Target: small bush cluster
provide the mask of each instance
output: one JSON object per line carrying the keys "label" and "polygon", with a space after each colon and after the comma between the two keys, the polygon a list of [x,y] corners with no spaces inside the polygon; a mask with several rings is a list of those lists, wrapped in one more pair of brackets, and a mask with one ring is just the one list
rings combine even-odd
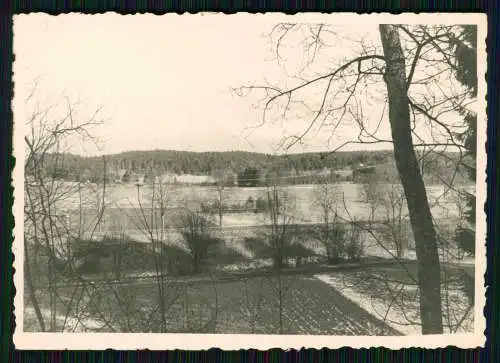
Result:
{"label": "small bush cluster", "polygon": [[226,245],[223,240],[219,240],[209,248],[208,253],[208,258],[211,264],[215,265],[236,264],[244,261],[247,259],[239,251]]}
{"label": "small bush cluster", "polygon": [[272,254],[272,250],[270,246],[266,243],[264,237],[255,236],[257,237],[244,237],[244,245],[247,250],[251,251],[255,258],[264,259],[271,258]]}
{"label": "small bush cluster", "polygon": [[[250,196],[245,202],[241,203],[236,202],[232,203],[222,203],[222,213],[246,213],[250,212],[261,213],[266,212],[268,209],[267,201],[264,198],[260,197],[254,200],[254,198]],[[201,211],[206,214],[216,214],[220,212],[220,208],[219,201],[215,201],[213,202],[206,202],[201,204]]]}
{"label": "small bush cluster", "polygon": [[342,258],[345,246],[345,239],[346,231],[343,225],[338,223],[333,224],[333,225],[326,228],[322,231],[323,235],[323,238],[326,250],[328,262],[331,264],[339,263]]}
{"label": "small bush cluster", "polygon": [[346,233],[345,254],[349,261],[359,261],[363,255],[364,251],[364,242],[362,238],[361,231],[359,227],[352,225],[349,229],[347,235]]}
{"label": "small bush cluster", "polygon": [[[222,213],[246,213],[250,212],[259,213],[263,213],[268,212],[269,208],[268,202],[266,198],[260,197],[254,199],[251,195],[245,202],[241,203],[236,202],[232,203],[222,203]],[[201,211],[206,214],[216,214],[220,212],[219,201],[215,201],[211,202],[205,202],[201,204]]]}
{"label": "small bush cluster", "polygon": [[[241,263],[247,260],[241,253],[230,246],[226,245],[222,239],[211,236],[207,228],[199,231],[183,232],[187,245],[187,251],[179,246],[162,244],[154,250],[150,244],[137,242],[125,237],[106,237],[101,241],[80,241],[73,246],[73,259],[78,272],[86,274],[103,273],[111,273],[114,277],[119,279],[123,274],[158,269],[160,272],[175,276],[203,273],[210,266],[216,266]],[[301,243],[308,236],[295,232],[285,238],[294,238],[281,244],[273,244],[266,235],[244,238],[244,245],[253,255],[255,259],[272,259],[274,267],[299,266],[305,263],[318,263],[318,254]],[[353,225],[348,227],[340,222],[329,226],[328,230],[322,229],[319,237],[323,239],[329,264],[335,264],[347,261],[358,261],[362,258],[364,247],[360,229]]]}
{"label": "small bush cluster", "polygon": [[267,200],[261,197],[258,197],[255,203],[255,212],[258,213],[263,213],[267,212],[269,208]]}
{"label": "small bush cluster", "polygon": [[336,264],[346,261],[359,261],[363,255],[364,251],[364,241],[363,241],[360,228],[354,225],[347,227],[341,223],[332,223],[331,225],[320,228],[317,234],[317,239],[322,243],[325,248],[328,262],[330,264]]}

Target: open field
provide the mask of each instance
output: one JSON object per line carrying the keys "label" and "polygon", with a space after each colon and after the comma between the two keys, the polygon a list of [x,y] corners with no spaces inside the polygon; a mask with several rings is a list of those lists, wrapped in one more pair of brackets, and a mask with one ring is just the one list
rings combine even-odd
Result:
{"label": "open field", "polygon": [[[404,269],[396,264],[392,266],[384,266],[370,267],[362,269],[315,275],[319,279],[327,283],[357,305],[385,322],[390,326],[406,335],[421,334],[419,298],[419,293],[416,281],[417,277],[416,265],[406,264]],[[459,332],[469,332],[473,331],[474,315],[473,301],[469,300],[465,291],[466,285],[460,277],[462,273],[467,273],[473,276],[474,272],[473,267],[466,266],[462,267],[450,267],[443,269],[441,291],[443,307],[443,325],[446,333],[451,334]],[[474,294],[473,290],[468,292]],[[474,289],[470,285],[469,289]]]}
{"label": "open field", "polygon": [[[149,242],[151,237],[144,228],[144,222],[141,212],[151,213],[151,188],[146,186],[141,188],[140,194],[135,186],[115,184],[107,187],[105,196],[106,204],[103,214],[95,231],[93,227],[96,223],[98,214],[95,205],[99,204],[99,189],[93,190],[91,185],[86,185],[83,191],[70,194],[61,202],[60,212],[70,225],[70,229],[80,230],[98,239],[102,236],[124,234],[138,241]],[[338,195],[335,209],[341,221],[374,221],[386,219],[385,211],[380,208],[373,213],[369,204],[360,197],[360,185],[348,183],[332,185]],[[459,200],[457,193],[446,189],[444,186],[429,186],[428,194],[432,212],[437,225],[442,225],[448,238],[460,222],[461,207],[464,207],[464,199]],[[250,229],[271,223],[266,213],[250,211],[241,212],[229,211],[223,213],[222,224],[226,242],[233,245],[238,250],[242,249],[240,237],[249,235]],[[295,224],[314,224],[322,221],[322,210],[314,203],[316,190],[314,185],[300,185],[287,187],[291,199],[286,202],[294,206],[290,210]],[[216,200],[216,194],[212,187],[200,186],[174,186],[167,186],[167,206],[173,219],[179,212],[179,208],[194,206],[197,210],[201,203]],[[224,192],[225,203],[244,205],[249,198],[255,200],[266,197],[266,188],[228,188]],[[163,222],[170,235],[164,237],[170,243],[177,244],[179,238],[174,221],[167,216]],[[215,213],[207,216],[212,221],[216,234],[218,229],[219,218]],[[405,229],[411,234],[404,205],[401,213]],[[469,192],[473,192],[473,186],[462,187]],[[79,203],[83,203],[83,211],[77,212]],[[375,241],[368,241],[366,247],[371,248]],[[142,202],[140,210],[138,203],[139,197]],[[374,253],[381,253],[380,249]],[[159,234],[158,230],[154,233]]]}
{"label": "open field", "polygon": [[[394,262],[369,265],[339,266],[330,270],[304,269],[285,271],[279,276],[275,272],[239,274],[233,276],[211,275],[167,279],[165,283],[164,300],[166,304],[166,332],[185,332],[271,334],[381,335],[420,334],[418,298],[418,291],[414,280],[417,272],[415,263],[409,261],[402,265]],[[91,283],[87,287],[91,294],[85,295],[78,311],[74,310],[67,320],[64,331],[125,331],[136,332],[157,331],[159,318],[158,307],[158,292],[155,279],[129,279],[120,283],[113,281]],[[446,266],[443,271],[447,278],[443,287],[444,321],[449,333],[471,331],[473,322],[472,310],[464,293],[460,273],[463,268],[473,275],[474,267]],[[62,285],[58,288],[60,299],[58,304],[60,329],[70,300],[82,292],[81,285]],[[37,329],[32,308],[25,309],[25,325],[28,330]],[[48,304],[46,292],[40,291],[39,300],[44,304]]]}
{"label": "open field", "polygon": [[[149,206],[152,196],[152,187],[145,185],[138,190],[137,186],[126,184],[113,184],[106,187],[105,199],[107,207],[124,209],[137,208],[140,200],[144,206]],[[338,199],[337,212],[344,218],[354,218],[364,220],[368,219],[370,210],[369,204],[362,200],[360,193],[362,186],[358,184],[348,183],[332,184]],[[166,198],[168,207],[190,207],[197,206],[201,203],[217,200],[217,194],[214,187],[206,186],[188,186],[166,185]],[[296,221],[318,222],[321,217],[320,212],[314,203],[316,190],[315,185],[295,185],[284,187],[294,206]],[[435,219],[450,218],[456,218],[458,212],[457,203],[461,205],[457,192],[453,191],[442,185],[427,186],[428,199]],[[74,193],[68,193],[68,197],[61,203],[61,209],[76,209],[84,200],[84,208],[89,208],[100,203],[100,187],[96,185],[84,185],[79,193],[74,185]],[[228,204],[244,204],[250,197],[254,200],[266,197],[266,187],[248,188],[232,187],[224,189],[224,202]],[[474,193],[475,185],[464,185],[456,188]],[[233,221],[232,223],[241,223]]]}
{"label": "open field", "polygon": [[[170,304],[167,308],[167,332],[177,332],[202,331],[219,333],[302,334],[353,335],[399,335],[396,331],[354,304],[327,284],[313,277],[297,276],[281,276],[282,295],[281,313],[280,309],[279,288],[280,284],[278,277],[256,277],[234,281],[209,283],[170,285],[168,295]],[[111,325],[121,331],[127,331],[124,308],[114,300],[118,295],[125,296],[130,303],[128,310],[140,310],[155,303],[152,300],[156,293],[155,284],[151,283],[122,286],[109,286],[100,293],[99,306],[103,314],[110,317]],[[33,314],[26,314],[25,319],[26,326],[33,326]],[[132,331],[141,331],[145,326],[137,321]],[[101,321],[102,331],[110,330]],[[99,320],[96,313],[93,317],[95,325]],[[152,319],[158,319],[158,315],[153,315]]]}
{"label": "open field", "polygon": [[[59,286],[58,309],[59,321],[66,312],[69,302],[80,310],[71,309],[71,319],[67,319],[64,328],[61,322],[59,330],[82,330],[132,332],[156,332],[160,330],[159,300],[165,302],[165,331],[173,332],[358,335],[388,335],[411,334],[419,325],[395,321],[402,316],[418,322],[418,298],[414,284],[408,276],[417,276],[402,269],[367,268],[361,266],[349,272],[321,273],[317,276],[305,273],[282,274],[279,278],[271,269],[259,276],[243,276],[230,280],[218,279],[205,272],[205,282],[182,282],[183,278],[172,274],[160,300],[154,279],[123,284],[105,283],[82,290],[79,286]],[[268,246],[248,243],[248,238],[264,233],[266,222],[264,214],[248,212],[224,214],[222,229],[215,223],[212,227],[214,236],[223,241],[208,257],[210,270],[222,274],[228,271],[240,272],[263,269],[271,256]],[[312,203],[315,186],[290,186],[296,208],[298,230],[293,234],[318,266],[324,264],[325,253],[321,245],[305,232],[298,233],[301,227],[309,228],[320,220],[318,208]],[[113,210],[126,216],[125,210],[133,214],[138,205],[137,187],[122,185],[112,185],[105,197],[108,210]],[[447,299],[453,313],[447,312],[447,322],[452,332],[454,324],[468,331],[472,323],[467,315],[460,323],[459,314],[468,315],[463,302],[467,300],[458,289],[459,280],[455,278],[450,280]],[[458,209],[455,195],[444,195],[444,187],[433,187],[428,189],[431,205],[439,205],[433,209],[434,218],[453,224]],[[367,217],[368,204],[359,199],[359,185],[339,184],[345,216],[359,220]],[[213,197],[210,187],[175,187],[170,193],[172,206],[195,204]],[[228,191],[229,201],[244,203],[250,196],[254,199],[265,196],[266,190],[262,188],[232,188]],[[393,251],[387,251],[365,235],[359,235],[363,240],[365,257],[389,260]],[[144,256],[144,264],[129,272],[151,272],[153,250],[147,248],[149,243],[138,243],[137,253]],[[127,229],[117,230],[136,242],[150,242],[150,238],[136,223]],[[404,296],[404,306],[398,310],[391,303],[388,315],[381,314],[392,297],[389,293],[403,284],[399,296]],[[173,228],[169,231],[162,228],[152,233],[166,232],[165,238],[170,244],[182,247],[180,230]],[[25,322],[28,330],[37,329],[32,311],[27,303]],[[38,292],[43,310],[48,308],[47,291],[41,288]],[[179,247],[179,254],[187,262],[180,262],[189,267],[189,252]],[[77,199],[68,198],[64,201],[66,210],[79,204]],[[104,228],[95,235],[100,238],[113,233],[108,229]],[[148,201],[148,189],[144,188],[141,200]],[[130,254],[129,260],[140,266],[135,255]],[[79,304],[73,303],[75,296],[82,296]],[[95,201],[99,200],[98,189],[93,196]],[[82,322],[89,322],[88,328],[82,328]],[[370,225],[371,232],[376,232],[376,225]],[[110,220],[110,215],[104,215],[104,220]],[[262,264],[256,267],[250,264],[258,262]],[[124,263],[128,269],[133,263]],[[348,280],[348,288],[342,284]]]}

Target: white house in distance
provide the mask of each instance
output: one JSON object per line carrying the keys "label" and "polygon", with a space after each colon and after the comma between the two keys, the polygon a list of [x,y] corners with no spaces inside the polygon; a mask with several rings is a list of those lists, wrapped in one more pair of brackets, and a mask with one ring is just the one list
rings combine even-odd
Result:
{"label": "white house in distance", "polygon": [[207,175],[202,175],[182,174],[184,175],[179,175],[177,178],[177,183],[182,184],[213,184],[217,181],[211,176]]}
{"label": "white house in distance", "polygon": [[177,184],[177,181],[178,175],[173,173],[165,173],[163,174],[155,177],[155,183],[164,184]]}
{"label": "white house in distance", "polygon": [[164,184],[184,184],[193,185],[210,184],[214,184],[215,180],[212,176],[204,175],[183,174],[179,175],[172,173],[166,173],[156,178],[156,182]]}

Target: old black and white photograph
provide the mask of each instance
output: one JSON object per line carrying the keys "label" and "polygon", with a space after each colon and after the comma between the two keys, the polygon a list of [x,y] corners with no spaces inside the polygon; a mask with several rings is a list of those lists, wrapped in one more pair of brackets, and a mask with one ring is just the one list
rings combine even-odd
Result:
{"label": "old black and white photograph", "polygon": [[14,343],[20,349],[166,349],[251,348],[448,346],[473,347],[484,345],[486,193],[486,17],[478,14],[296,14],[238,14],[206,13],[179,15],[68,14],[56,16],[37,13],[14,17],[14,204],[15,303],[16,329]]}

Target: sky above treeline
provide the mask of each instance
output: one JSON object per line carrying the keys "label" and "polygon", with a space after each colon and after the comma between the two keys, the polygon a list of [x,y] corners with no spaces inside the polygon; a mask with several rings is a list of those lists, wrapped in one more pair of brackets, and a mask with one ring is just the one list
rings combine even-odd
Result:
{"label": "sky above treeline", "polygon": [[[151,15],[120,16],[116,14],[88,15],[77,14],[53,16],[42,14],[16,16],[14,24],[15,80],[14,119],[17,124],[25,123],[36,106],[52,104],[63,113],[66,96],[72,102],[79,101],[77,118],[86,119],[98,109],[103,123],[92,131],[99,139],[99,149],[72,140],[71,152],[98,155],[133,150],[162,149],[196,151],[218,151],[241,150],[256,152],[275,153],[282,137],[302,133],[311,119],[310,114],[298,113],[286,122],[270,121],[257,128],[262,120],[262,108],[257,107],[259,95],[238,96],[230,90],[244,85],[263,84],[295,85],[303,81],[289,76],[304,65],[303,47],[289,45],[283,52],[286,62],[277,62],[270,33],[275,23],[260,17],[231,17],[212,14],[193,16],[189,19],[174,15],[164,17]],[[310,66],[310,76],[324,70],[353,53],[357,38],[379,47],[377,24],[364,21],[357,24],[338,25],[329,48],[318,56],[316,68]],[[305,145],[298,145],[289,152],[307,152],[331,150],[358,135],[348,118],[346,123],[332,134],[330,128],[318,129],[305,140]],[[386,117],[383,100],[365,105],[363,117],[376,121]],[[390,143],[363,145],[350,145],[345,150],[391,149]],[[379,135],[390,139],[389,122],[381,122]],[[322,90],[320,86],[304,97],[315,97],[314,92]],[[374,93],[380,93],[380,85],[374,85]]]}

